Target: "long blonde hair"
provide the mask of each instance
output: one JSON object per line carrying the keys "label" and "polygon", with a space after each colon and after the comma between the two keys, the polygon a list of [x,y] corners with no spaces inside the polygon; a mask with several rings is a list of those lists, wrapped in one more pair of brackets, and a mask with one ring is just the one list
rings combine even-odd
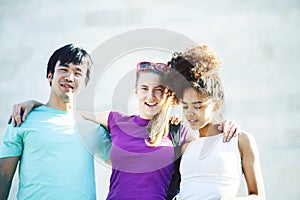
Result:
{"label": "long blonde hair", "polygon": [[178,104],[178,100],[174,93],[168,88],[166,88],[165,91],[165,100],[162,106],[162,109],[152,118],[147,127],[147,132],[149,133],[149,137],[146,140],[146,144],[149,146],[155,146],[160,143],[162,139],[168,136],[169,132],[169,121],[171,109],[173,105]]}

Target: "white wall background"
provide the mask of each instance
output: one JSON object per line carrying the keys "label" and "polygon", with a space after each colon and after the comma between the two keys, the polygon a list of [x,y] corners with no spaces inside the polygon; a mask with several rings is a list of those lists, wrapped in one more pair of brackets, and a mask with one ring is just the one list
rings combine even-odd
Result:
{"label": "white wall background", "polygon": [[[267,199],[278,200],[286,199],[293,200],[300,199],[300,162],[299,158],[300,148],[300,71],[299,67],[300,59],[300,0],[238,0],[216,1],[188,0],[184,1],[172,0],[114,0],[110,1],[90,0],[67,0],[63,1],[57,0],[48,1],[42,0],[0,0],[0,7],[0,113],[0,132],[3,133],[8,116],[14,103],[31,98],[47,101],[49,89],[45,76],[46,65],[49,57],[55,49],[67,43],[74,42],[80,44],[91,52],[99,45],[117,34],[139,28],[162,28],[172,30],[185,35],[197,42],[210,44],[223,60],[223,76],[227,94],[227,118],[236,120],[242,128],[252,133],[256,138],[260,151],[262,168],[264,176]],[[97,164],[98,199],[105,199],[109,170],[101,165]],[[11,199],[13,199],[15,191],[12,191]]]}

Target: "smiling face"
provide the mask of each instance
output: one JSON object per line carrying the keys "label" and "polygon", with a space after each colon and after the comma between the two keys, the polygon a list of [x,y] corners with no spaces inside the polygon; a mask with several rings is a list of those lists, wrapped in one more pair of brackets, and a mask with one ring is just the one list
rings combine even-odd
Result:
{"label": "smiling face", "polygon": [[188,88],[184,90],[183,95],[182,102],[183,108],[183,112],[192,129],[194,130],[198,130],[204,127],[210,123],[212,122],[213,117],[213,113],[215,110],[215,103],[210,99],[206,97],[198,91],[192,88]]}
{"label": "smiling face", "polygon": [[136,85],[136,93],[139,103],[139,112],[141,117],[145,119],[152,119],[154,115],[158,113],[160,111],[165,100],[165,96],[166,96],[164,91],[165,89],[161,82],[161,78],[158,74],[150,72],[140,72],[139,75]]}
{"label": "smiling face", "polygon": [[51,90],[50,101],[57,104],[64,103],[72,103],[73,101],[74,95],[78,93],[86,86],[85,81],[87,70],[86,66],[79,65],[75,65],[71,63],[67,64],[63,64],[58,61],[55,66],[55,69],[54,74],[49,73],[48,76],[48,81],[51,82]]}

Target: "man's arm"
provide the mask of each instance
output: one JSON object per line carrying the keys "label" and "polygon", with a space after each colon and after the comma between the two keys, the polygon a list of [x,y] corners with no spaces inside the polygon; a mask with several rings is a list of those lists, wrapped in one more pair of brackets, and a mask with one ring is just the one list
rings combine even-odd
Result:
{"label": "man's arm", "polygon": [[0,158],[0,200],[6,200],[8,197],[11,186],[12,181],[17,165],[20,158],[21,157],[18,156],[14,157]]}

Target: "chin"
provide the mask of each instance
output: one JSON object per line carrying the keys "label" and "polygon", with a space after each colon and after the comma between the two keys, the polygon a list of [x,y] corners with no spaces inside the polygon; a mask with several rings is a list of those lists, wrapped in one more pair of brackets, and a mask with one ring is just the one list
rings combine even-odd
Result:
{"label": "chin", "polygon": [[202,128],[203,128],[204,125],[202,124],[197,123],[195,124],[189,124],[190,128],[193,130],[198,130]]}
{"label": "chin", "polygon": [[199,130],[201,128],[198,126],[194,126],[196,125],[191,126],[190,124],[190,128],[193,130]]}

